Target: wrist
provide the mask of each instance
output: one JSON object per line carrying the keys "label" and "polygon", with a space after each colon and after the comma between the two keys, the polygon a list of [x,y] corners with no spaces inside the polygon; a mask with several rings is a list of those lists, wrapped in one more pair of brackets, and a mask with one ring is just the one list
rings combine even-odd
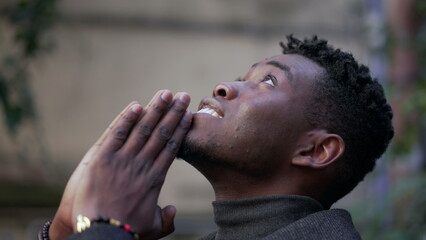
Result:
{"label": "wrist", "polygon": [[121,229],[129,234],[133,237],[133,239],[137,240],[139,239],[139,235],[130,225],[108,217],[103,217],[99,216],[90,220],[90,219],[84,216],[78,214],[77,218],[76,229],[79,233],[84,231],[90,228],[94,225],[99,224],[107,224],[118,228]]}
{"label": "wrist", "polygon": [[65,224],[61,224],[60,221],[56,221],[54,220],[51,225],[49,229],[48,234],[50,240],[58,240],[66,238],[68,236],[73,234],[73,229],[64,225]]}
{"label": "wrist", "polygon": [[49,235],[49,230],[52,223],[52,220],[48,220],[43,226],[38,235],[38,240],[50,240]]}

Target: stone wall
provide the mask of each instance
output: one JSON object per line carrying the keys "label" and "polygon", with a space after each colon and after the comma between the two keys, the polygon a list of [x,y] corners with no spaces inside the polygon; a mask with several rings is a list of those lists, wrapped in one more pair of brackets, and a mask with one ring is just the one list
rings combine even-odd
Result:
{"label": "stone wall", "polygon": [[[336,46],[352,52],[360,60],[368,64],[368,48],[363,33],[362,7],[358,1],[324,0],[320,2],[313,0],[286,1],[270,0],[259,1],[247,0],[213,1],[179,0],[171,1],[159,0],[153,1],[115,0],[64,0],[59,7],[63,18],[50,34],[56,45],[53,52],[45,56],[33,66],[33,87],[40,118],[37,127],[44,136],[40,139],[48,152],[49,160],[37,160],[44,170],[43,182],[63,185],[73,168],[92,144],[121,109],[131,101],[136,100],[146,103],[157,90],[167,88],[174,92],[187,91],[192,97],[191,111],[195,111],[199,101],[203,96],[210,95],[216,83],[223,81],[231,81],[244,74],[252,64],[266,57],[280,53],[279,41],[284,40],[286,35],[292,33],[298,38],[315,34],[328,39]],[[201,233],[211,228],[211,202],[214,196],[211,188],[205,179],[192,168],[182,161],[176,161],[172,166],[160,199],[161,204],[175,204],[178,210],[178,235],[185,236],[195,228],[186,226],[205,221],[199,228]],[[12,234],[10,238],[3,238],[0,230],[0,239],[21,239]],[[13,152],[2,151],[12,159]]]}

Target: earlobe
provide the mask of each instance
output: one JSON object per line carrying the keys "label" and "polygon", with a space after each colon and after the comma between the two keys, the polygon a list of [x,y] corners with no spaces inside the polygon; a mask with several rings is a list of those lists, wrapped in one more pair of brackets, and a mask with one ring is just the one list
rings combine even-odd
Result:
{"label": "earlobe", "polygon": [[341,157],[343,153],[345,148],[343,139],[339,135],[327,133],[324,129],[319,131],[311,132],[305,140],[305,145],[297,150],[292,160],[292,164],[299,166],[315,168],[322,168],[327,166],[331,164],[337,160]]}

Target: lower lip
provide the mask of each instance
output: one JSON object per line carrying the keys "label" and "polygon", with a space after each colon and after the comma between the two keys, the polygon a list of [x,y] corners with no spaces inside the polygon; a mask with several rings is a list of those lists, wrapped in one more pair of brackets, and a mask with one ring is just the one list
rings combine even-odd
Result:
{"label": "lower lip", "polygon": [[209,118],[220,119],[222,118],[215,117],[207,113],[195,113],[194,112],[193,117],[202,118]]}

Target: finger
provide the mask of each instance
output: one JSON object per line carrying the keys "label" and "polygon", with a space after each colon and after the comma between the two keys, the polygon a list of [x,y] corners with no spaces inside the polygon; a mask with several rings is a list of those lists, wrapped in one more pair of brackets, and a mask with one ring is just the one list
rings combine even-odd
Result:
{"label": "finger", "polygon": [[101,144],[104,149],[108,152],[113,152],[118,150],[126,141],[131,130],[134,126],[143,110],[141,104],[135,103],[127,108],[123,113],[119,115],[118,119],[114,122],[107,132],[102,144]]}
{"label": "finger", "polygon": [[156,211],[154,219],[151,227],[145,231],[144,230],[140,231],[140,237],[145,240],[156,240],[164,237],[174,232],[175,227],[174,226],[174,219],[176,215],[176,209],[174,206],[170,205],[162,209],[158,206],[156,207]]}
{"label": "finger", "polygon": [[175,228],[174,223],[174,219],[176,215],[176,207],[172,205],[168,205],[170,206],[167,206],[161,210],[162,224],[162,228],[161,235],[158,237],[161,238],[170,234],[174,232]]}
{"label": "finger", "polygon": [[[170,102],[173,94],[170,91],[166,89],[162,90],[160,90],[156,92],[156,93],[152,98],[146,107],[147,109],[153,106],[155,102],[156,100],[157,102],[158,97],[162,97],[168,99],[169,103]],[[170,96],[165,96],[168,95],[169,95],[168,91],[169,92],[170,92]],[[161,95],[166,94],[163,96]]]}
{"label": "finger", "polygon": [[108,127],[96,142],[94,146],[100,146],[103,142],[108,134],[109,134],[111,130],[115,125],[117,123],[118,119],[123,116],[123,114],[129,110],[129,108],[138,103],[137,101],[132,101],[129,105],[124,108],[120,114],[116,116],[114,120],[112,121]]}
{"label": "finger", "polygon": [[165,175],[165,171],[166,173],[177,154],[181,144],[184,138],[189,130],[191,126],[192,120],[192,112],[187,111],[177,127],[172,137],[167,144],[162,150],[157,159],[153,164],[153,169],[160,169],[155,171],[162,172],[162,175]]}
{"label": "finger", "polygon": [[[116,118],[112,121],[108,127],[101,136],[95,143],[88,151],[80,162],[76,169],[75,169],[73,174],[70,180],[71,181],[75,178],[80,178],[78,177],[73,177],[76,176],[81,176],[85,168],[85,166],[87,166],[91,160],[94,153],[96,153],[97,149],[102,145],[105,139],[117,123],[117,121],[132,107],[139,103],[136,101],[132,101],[131,103],[124,108],[120,114],[116,116]],[[78,180],[73,180],[76,181]]]}
{"label": "finger", "polygon": [[171,102],[173,97],[172,93],[168,90],[158,91],[157,93],[150,102],[146,110],[146,114],[142,117],[137,125],[131,133],[128,141],[123,148],[123,152],[124,152],[131,156],[135,156],[139,152],[142,147],[147,141],[152,134],[153,130],[164,114],[167,110]]}
{"label": "finger", "polygon": [[190,101],[189,95],[185,93],[178,93],[170,109],[162,119],[157,125],[152,135],[147,142],[135,159],[140,162],[137,164],[143,164],[143,166],[150,166],[152,162],[158,155],[166,144],[171,138],[185,113]]}

